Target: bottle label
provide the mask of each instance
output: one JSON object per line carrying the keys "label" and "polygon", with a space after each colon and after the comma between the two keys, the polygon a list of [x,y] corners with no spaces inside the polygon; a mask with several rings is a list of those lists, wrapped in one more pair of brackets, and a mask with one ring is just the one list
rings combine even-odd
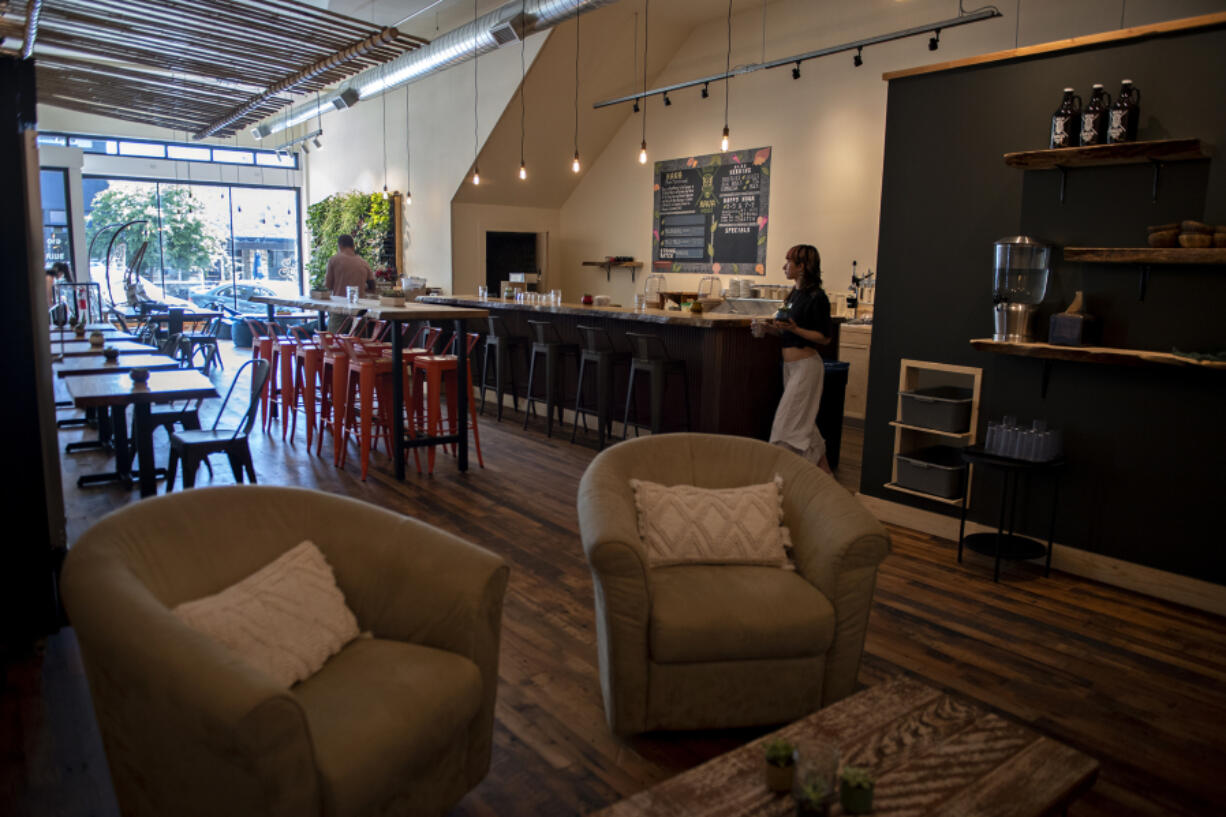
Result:
{"label": "bottle label", "polygon": [[1116,142],[1126,140],[1126,112],[1122,110],[1112,110],[1110,113],[1110,122],[1108,130],[1108,136],[1111,141]]}
{"label": "bottle label", "polygon": [[1053,148],[1068,147],[1072,145],[1071,131],[1069,127],[1072,117],[1065,114],[1057,114],[1052,117],[1052,123],[1050,145]]}

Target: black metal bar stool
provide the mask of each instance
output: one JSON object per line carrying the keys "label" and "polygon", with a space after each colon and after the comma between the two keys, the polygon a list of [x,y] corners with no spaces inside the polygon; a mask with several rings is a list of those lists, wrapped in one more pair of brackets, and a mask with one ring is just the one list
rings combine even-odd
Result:
{"label": "black metal bar stool", "polygon": [[[511,352],[524,349],[527,343],[527,338],[520,336],[511,336],[501,317],[491,315],[487,317],[489,330],[486,338],[481,380],[481,401],[480,414],[484,413],[486,393],[489,388],[494,388],[497,399],[496,419],[500,422],[502,418],[505,375],[509,375],[514,409],[518,411],[518,392],[515,379],[514,362]],[[493,386],[489,385],[488,372],[492,353],[495,365],[495,382]]]}
{"label": "black metal bar stool", "polygon": [[[605,446],[606,436],[610,436],[613,417],[613,379],[615,366],[629,363],[630,354],[616,349],[609,334],[604,328],[578,325],[582,340],[575,403],[575,416],[572,428],[571,442],[575,442],[578,425],[581,419],[587,432],[586,415],[596,414],[598,425],[598,438],[600,450]],[[584,408],[583,397],[585,367],[589,361],[596,365],[596,410]]]}
{"label": "black metal bar stool", "polygon": [[562,359],[568,356],[577,359],[579,355],[579,348],[577,344],[563,342],[554,324],[548,321],[527,320],[533,334],[530,356],[530,363],[527,388],[525,416],[523,427],[527,428],[529,417],[536,414],[535,406],[537,399],[533,394],[535,363],[539,354],[545,357],[545,392],[547,436],[552,436],[553,412],[556,404],[559,423],[563,421],[563,409],[560,385]]}
{"label": "black metal bar stool", "polygon": [[645,426],[637,421],[637,409],[634,423],[630,419],[630,410],[634,402],[634,386],[637,374],[644,371],[650,375],[650,393],[651,415],[649,428],[653,434],[661,432],[664,394],[669,374],[681,374],[685,413],[685,430],[690,430],[691,424],[688,388],[688,377],[684,361],[670,358],[663,342],[659,337],[649,334],[627,332],[626,336],[631,342],[632,354],[624,417],[623,440],[627,435],[629,427],[633,425],[638,437],[638,429]]}

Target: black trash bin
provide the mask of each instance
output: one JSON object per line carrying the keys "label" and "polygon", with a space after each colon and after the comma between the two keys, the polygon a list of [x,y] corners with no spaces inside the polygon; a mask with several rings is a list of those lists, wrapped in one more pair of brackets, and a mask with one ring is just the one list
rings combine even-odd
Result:
{"label": "black trash bin", "polygon": [[850,363],[838,361],[824,361],[824,384],[816,424],[825,442],[827,462],[832,470],[838,467],[844,411],[845,395]]}

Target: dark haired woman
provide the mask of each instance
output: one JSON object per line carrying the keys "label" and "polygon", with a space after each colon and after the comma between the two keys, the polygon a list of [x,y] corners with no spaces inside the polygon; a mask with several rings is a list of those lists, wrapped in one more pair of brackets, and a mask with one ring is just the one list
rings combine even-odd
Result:
{"label": "dark haired woman", "polygon": [[828,345],[832,334],[830,303],[821,286],[820,256],[815,246],[800,244],[788,250],[783,270],[786,277],[795,284],[784,303],[787,318],[767,321],[764,326],[766,331],[781,337],[784,389],[773,421],[770,443],[780,445],[810,460],[829,473],[831,470],[825,456],[825,443],[816,426],[824,379],[824,364],[818,352],[819,347]]}

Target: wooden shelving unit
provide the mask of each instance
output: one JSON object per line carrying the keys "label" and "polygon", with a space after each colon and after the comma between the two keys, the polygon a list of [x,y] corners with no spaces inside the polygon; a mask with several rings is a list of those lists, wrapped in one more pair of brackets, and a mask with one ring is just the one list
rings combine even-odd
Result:
{"label": "wooden shelving unit", "polygon": [[[895,419],[889,423],[895,431],[891,479],[884,487],[891,490],[954,506],[961,506],[962,496],[949,498],[923,492],[899,485],[897,455],[911,453],[928,445],[938,444],[962,447],[976,443],[982,369],[934,362],[902,359],[900,363],[899,391]],[[901,423],[903,392],[928,387],[946,385],[970,388],[972,395],[971,415],[968,432],[956,433]],[[973,466],[967,465],[964,488],[969,503]]]}
{"label": "wooden shelving unit", "polygon": [[1108,347],[1080,346],[1062,346],[1036,342],[1024,343],[992,340],[986,338],[969,341],[974,349],[993,353],[1053,360],[1119,365],[1158,365],[1217,370],[1226,370],[1226,361],[1198,360],[1164,352]]}
{"label": "wooden shelving unit", "polygon": [[1117,248],[1103,247],[1066,247],[1063,251],[1065,261],[1077,261],[1087,263],[1130,263],[1196,265],[1226,265],[1226,248],[1166,248],[1132,247]]}
{"label": "wooden shelving unit", "polygon": [[1107,145],[1023,151],[1004,154],[1004,162],[1011,167],[1032,170],[1129,164],[1144,164],[1154,161],[1183,161],[1208,158],[1199,139],[1167,139],[1111,144]]}
{"label": "wooden shelving unit", "polygon": [[599,267],[605,269],[607,280],[611,280],[611,270],[614,268],[625,268],[631,270],[632,283],[635,279],[636,273],[643,265],[643,262],[636,261],[620,262],[615,262],[614,261],[586,261],[582,262],[582,266]]}

